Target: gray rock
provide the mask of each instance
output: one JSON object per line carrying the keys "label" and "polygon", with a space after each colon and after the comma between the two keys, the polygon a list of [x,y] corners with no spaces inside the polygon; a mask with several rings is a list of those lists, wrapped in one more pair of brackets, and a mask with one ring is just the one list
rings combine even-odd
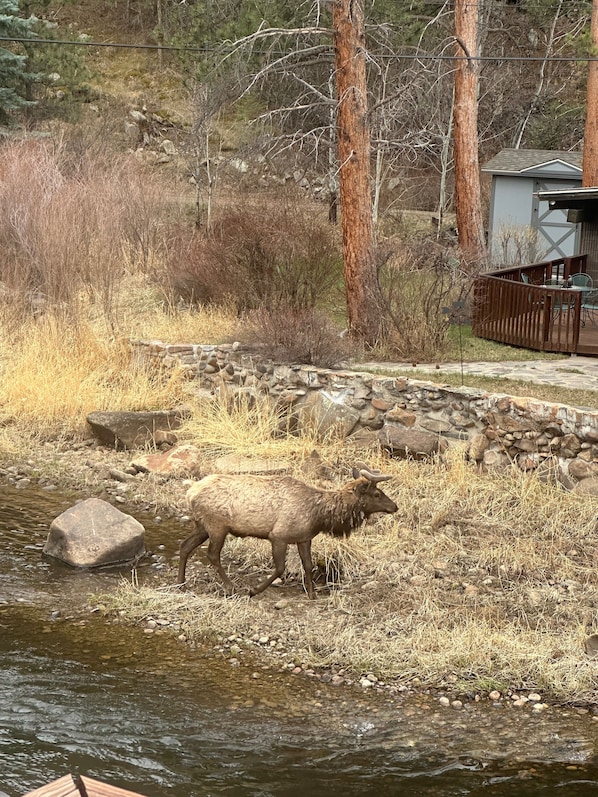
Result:
{"label": "gray rock", "polygon": [[360,412],[336,399],[325,390],[309,392],[297,406],[298,425],[300,430],[315,431],[318,437],[322,439],[333,430],[344,437],[350,435],[360,419]]}
{"label": "gray rock", "polygon": [[169,411],[121,412],[92,412],[87,416],[87,420],[95,435],[104,443],[119,449],[129,449],[142,448],[147,445],[155,443],[154,436],[156,432],[167,432],[179,428],[185,416],[184,411],[177,410]]}
{"label": "gray rock", "polygon": [[430,417],[425,417],[420,420],[419,425],[427,431],[438,434],[447,432],[451,430],[451,425],[448,421]]}
{"label": "gray rock", "polygon": [[479,433],[472,436],[468,449],[468,453],[471,460],[478,462],[482,462],[485,453],[491,443],[484,434]]}
{"label": "gray rock", "polygon": [[356,451],[376,453],[380,451],[380,446],[379,433],[369,429],[360,428],[348,437],[345,443]]}
{"label": "gray rock", "polygon": [[592,658],[598,658],[598,634],[591,634],[585,638],[584,643],[584,648],[587,655]]}
{"label": "gray rock", "polygon": [[589,477],[577,483],[573,489],[574,492],[580,494],[585,495],[589,495],[598,496],[598,477]]}
{"label": "gray rock", "polygon": [[490,469],[502,470],[508,468],[511,464],[508,456],[503,452],[496,449],[488,450],[483,453],[483,464],[485,468]]}
{"label": "gray rock", "polygon": [[109,503],[97,498],[91,498],[72,506],[52,521],[46,543],[43,550],[44,554],[61,560],[74,567],[89,568],[132,561],[144,554],[144,526],[134,518],[124,513]]}
{"label": "gray rock", "polygon": [[575,479],[580,480],[596,475],[597,469],[594,463],[585,461],[579,458],[575,458],[569,464],[569,475]]}
{"label": "gray rock", "polygon": [[392,454],[398,456],[411,456],[418,459],[429,457],[446,449],[448,443],[433,433],[386,424],[378,434],[380,444]]}

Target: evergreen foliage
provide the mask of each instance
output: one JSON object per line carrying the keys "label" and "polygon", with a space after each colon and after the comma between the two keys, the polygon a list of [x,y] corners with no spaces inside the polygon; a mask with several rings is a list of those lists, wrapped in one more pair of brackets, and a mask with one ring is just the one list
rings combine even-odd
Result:
{"label": "evergreen foliage", "polygon": [[[14,52],[22,45],[3,42],[4,46],[0,47],[0,124],[9,124],[15,111],[32,104],[26,96],[28,82],[37,77],[28,71],[27,56]],[[38,20],[31,16],[26,19],[19,17],[19,0],[0,0],[0,37],[11,39],[32,38],[37,34],[33,30]]]}

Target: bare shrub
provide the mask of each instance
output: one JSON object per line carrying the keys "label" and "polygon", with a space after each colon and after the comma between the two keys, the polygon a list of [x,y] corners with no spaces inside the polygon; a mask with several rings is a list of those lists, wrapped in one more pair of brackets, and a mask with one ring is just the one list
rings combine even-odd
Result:
{"label": "bare shrub", "polygon": [[57,311],[76,317],[80,294],[85,293],[107,317],[111,317],[118,283],[131,263],[147,264],[149,253],[157,248],[156,233],[160,219],[156,190],[148,188],[149,182],[138,165],[129,158],[113,158],[111,163],[95,162],[51,142],[27,142],[9,143],[0,149],[0,279],[7,297],[25,312],[33,295]]}
{"label": "bare shrub", "polygon": [[453,250],[446,250],[433,241],[420,242],[404,247],[399,256],[388,260],[380,271],[380,284],[385,306],[384,310],[390,330],[388,342],[394,353],[405,359],[422,360],[433,359],[441,353],[446,345],[448,331],[452,318],[451,313],[446,311],[454,302],[466,299],[468,291],[472,284],[470,263],[463,269]]}
{"label": "bare shrub", "polygon": [[264,197],[262,204],[238,203],[221,211],[215,219],[209,235],[199,234],[190,235],[179,232],[179,237],[169,248],[168,279],[173,295],[187,302],[217,303],[234,301],[239,311],[257,308],[261,306],[301,308],[314,307],[319,300],[341,282],[342,266],[336,233],[324,219],[317,218],[311,210],[288,198],[274,202]]}
{"label": "bare shrub", "polygon": [[542,247],[538,238],[538,231],[532,228],[514,224],[509,226],[504,224],[499,228],[498,235],[501,254],[501,261],[504,266],[539,262],[546,257],[547,249]]}
{"label": "bare shrub", "polygon": [[310,364],[326,368],[336,367],[351,354],[351,344],[349,340],[340,336],[340,331],[330,320],[328,316],[311,308],[278,307],[273,309],[263,307],[250,313],[245,323],[243,336],[248,343],[260,343],[260,351],[274,360]]}

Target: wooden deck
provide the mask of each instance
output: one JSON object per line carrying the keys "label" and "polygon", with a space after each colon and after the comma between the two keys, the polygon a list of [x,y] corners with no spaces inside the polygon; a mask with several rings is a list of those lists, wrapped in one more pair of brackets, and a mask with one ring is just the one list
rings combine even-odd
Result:
{"label": "wooden deck", "polygon": [[598,311],[594,320],[590,320],[581,327],[580,331],[578,347],[576,353],[591,356],[598,356]]}
{"label": "wooden deck", "polygon": [[598,356],[598,310],[589,312],[583,305],[582,289],[568,288],[549,284],[554,279],[565,280],[572,274],[585,272],[587,258],[583,255],[535,264],[508,268],[483,274],[475,279],[472,321],[472,330],[475,336],[515,346],[547,352],[575,353]]}
{"label": "wooden deck", "polygon": [[143,795],[109,785],[86,776],[72,775],[67,775],[62,778],[28,793],[22,797],[145,797]]}

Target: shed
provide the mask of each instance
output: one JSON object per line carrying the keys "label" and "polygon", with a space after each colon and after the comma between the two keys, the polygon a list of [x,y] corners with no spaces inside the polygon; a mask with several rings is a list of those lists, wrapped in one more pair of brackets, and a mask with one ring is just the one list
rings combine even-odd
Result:
{"label": "shed", "polygon": [[498,265],[513,265],[519,263],[529,263],[571,256],[579,252],[580,238],[579,224],[567,220],[567,212],[544,204],[537,195],[541,192],[580,188],[582,181],[582,152],[576,152],[545,150],[503,149],[482,167],[482,172],[491,175],[491,192],[489,213],[488,240],[492,264]]}
{"label": "shed", "polygon": [[594,283],[598,285],[598,187],[581,187],[572,189],[550,190],[539,191],[538,200],[542,203],[546,203],[551,211],[564,213],[571,222],[576,222],[576,226],[580,227],[580,239],[579,244],[581,252],[587,256],[586,272],[593,278]]}

